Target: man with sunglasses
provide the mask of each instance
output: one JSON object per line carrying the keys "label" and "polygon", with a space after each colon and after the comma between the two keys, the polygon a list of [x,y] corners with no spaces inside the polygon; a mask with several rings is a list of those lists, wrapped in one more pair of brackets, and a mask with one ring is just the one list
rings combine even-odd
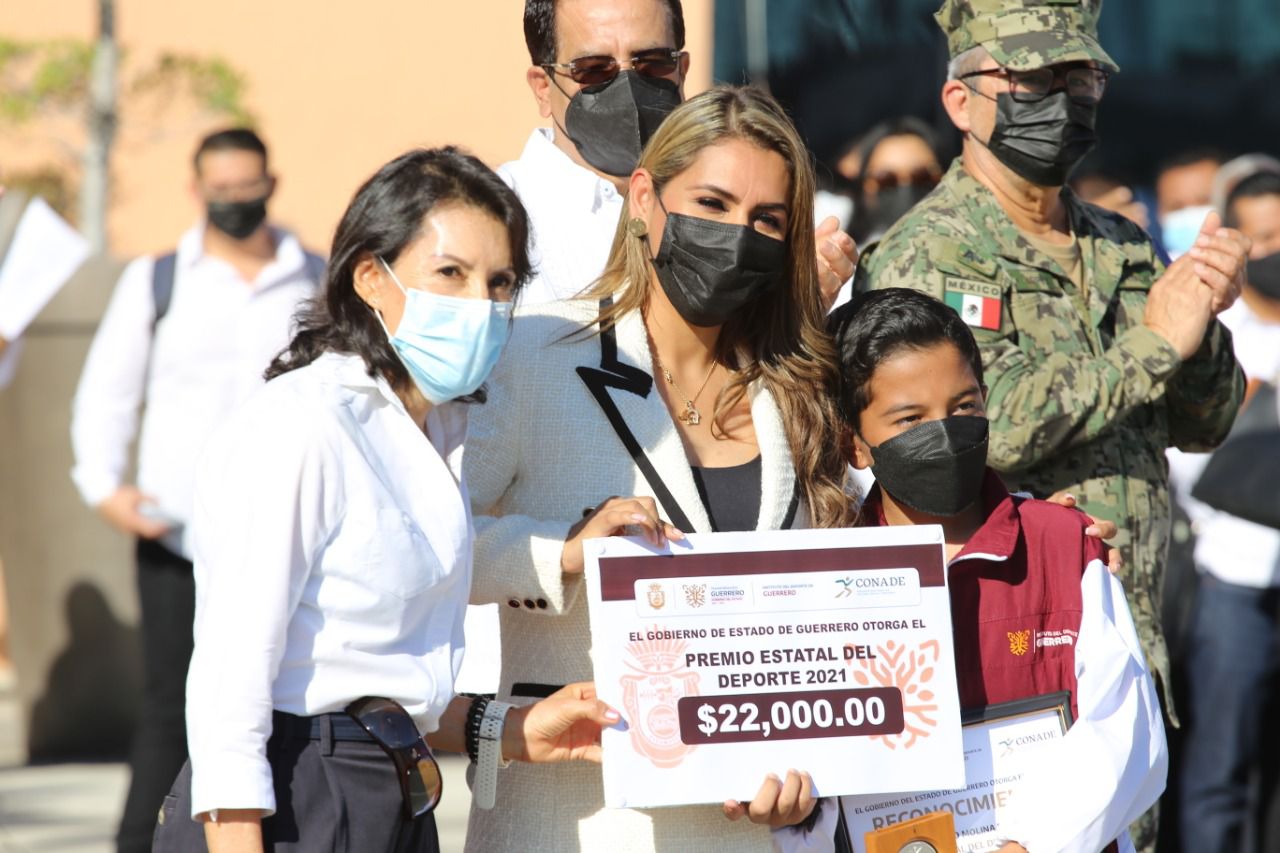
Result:
{"label": "man with sunglasses", "polygon": [[[622,209],[622,193],[645,143],[668,113],[683,100],[690,59],[685,47],[685,25],[681,0],[525,0],[524,31],[531,62],[525,76],[542,118],[550,120],[552,127],[534,129],[520,157],[497,170],[516,191],[528,211],[534,232],[533,259],[537,271],[520,298],[525,305],[576,296],[602,273]],[[852,240],[841,231],[833,216],[817,229],[818,265],[828,302],[853,273],[856,254]]]}
{"label": "man with sunglasses", "polygon": [[[525,0],[524,31],[531,64],[525,75],[542,119],[550,119],[551,127],[534,129],[520,157],[499,167],[498,174],[516,191],[528,213],[532,231],[531,260],[536,271],[519,296],[521,306],[575,297],[601,275],[623,210],[623,193],[645,143],[669,112],[682,102],[690,58],[685,50],[685,25],[681,0]],[[492,693],[498,685],[497,614],[493,605],[471,607],[467,619],[467,658],[457,684],[461,692]],[[837,218],[831,216],[816,229],[817,261],[823,291],[829,304],[853,274],[857,254],[852,239],[841,231]]]}
{"label": "man with sunglasses", "polygon": [[[1245,388],[1228,333],[1215,317],[1238,297],[1249,241],[1210,214],[1189,256],[1164,269],[1144,231],[1119,215],[1085,203],[1064,187],[1069,172],[1096,143],[1096,111],[1116,65],[1095,38],[1101,0],[945,0],[936,17],[947,37],[951,60],[941,97],[949,118],[963,135],[963,152],[934,191],[903,218],[861,262],[855,285],[862,289],[902,286],[925,290],[953,307],[975,331],[989,383],[990,459],[1012,489],[1042,497],[1069,491],[1089,515],[1116,523],[1135,622],[1151,666],[1168,694],[1168,661],[1156,606],[1169,530],[1169,492],[1164,452],[1167,447],[1205,450],[1221,443],[1231,425]],[[1153,847],[1155,820],[1148,818],[1131,828],[1138,850]],[[1064,767],[1063,789],[1089,784]]]}

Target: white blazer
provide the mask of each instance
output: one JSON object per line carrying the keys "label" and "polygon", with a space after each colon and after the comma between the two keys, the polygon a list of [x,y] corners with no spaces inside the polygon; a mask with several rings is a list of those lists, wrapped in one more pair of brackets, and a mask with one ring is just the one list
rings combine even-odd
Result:
{"label": "white blazer", "polygon": [[[590,509],[611,496],[653,496],[663,516],[687,533],[712,530],[670,412],[656,390],[646,331],[638,312],[622,318],[614,330],[599,335],[591,325],[599,306],[589,300],[569,300],[518,310],[507,349],[487,385],[489,400],[471,411],[464,465],[477,529],[472,602],[501,604],[502,666],[499,695],[526,702],[569,682],[592,679],[588,614],[580,576],[565,579],[559,566],[566,531]],[[575,763],[550,766],[514,765],[500,774],[497,808],[490,811],[472,810],[466,850],[488,853],[499,851],[767,851],[772,849],[768,828],[725,820],[718,805],[647,810],[604,810],[601,774],[595,765]],[[750,390],[751,412],[761,453],[762,483],[758,530],[808,525],[778,407],[768,391],[758,385]]]}

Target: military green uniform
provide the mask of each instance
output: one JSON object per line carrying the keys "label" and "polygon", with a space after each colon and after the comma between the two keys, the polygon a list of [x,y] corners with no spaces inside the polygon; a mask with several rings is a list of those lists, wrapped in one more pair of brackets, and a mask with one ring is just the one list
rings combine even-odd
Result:
{"label": "military green uniform", "polygon": [[[990,420],[989,461],[1013,489],[1044,497],[1066,490],[1093,516],[1116,522],[1131,610],[1151,668],[1160,679],[1170,719],[1177,720],[1169,698],[1169,667],[1158,608],[1169,529],[1169,497],[1165,448],[1208,451],[1226,437],[1243,396],[1243,376],[1235,361],[1229,334],[1215,319],[1196,353],[1184,362],[1169,343],[1142,324],[1148,292],[1164,270],[1146,234],[1130,220],[1080,201],[1066,188],[1061,197],[1075,241],[1073,253],[1021,233],[990,192],[956,161],[937,188],[892,228],[860,261],[855,289],[907,287],[928,292],[952,306],[971,327],[982,351]],[[935,17],[946,35],[952,60],[980,46],[1006,71],[1030,71],[1052,65],[1083,62],[1114,71],[1119,68],[1096,40],[1101,0],[945,0]],[[1155,849],[1158,805],[1129,827],[1136,847],[1145,853]]]}
{"label": "military green uniform", "polygon": [[1043,498],[1064,490],[1074,495],[1084,510],[1121,528],[1116,543],[1125,558],[1124,579],[1135,621],[1153,669],[1168,683],[1168,661],[1158,619],[1158,600],[1169,529],[1169,498],[1165,448],[1206,451],[1225,438],[1243,396],[1243,377],[1233,357],[1229,331],[1214,321],[1199,351],[1184,363],[1170,344],[1142,324],[1148,289],[1164,270],[1146,234],[1128,219],[1080,201],[1067,189],[1061,195],[1080,246],[1085,286],[1082,292],[1062,267],[1023,236],[985,186],[968,174],[957,159],[937,189],[900,220],[860,261],[856,288],[907,287],[927,292],[955,307],[971,327],[982,350],[991,426],[989,460],[1011,487]]}

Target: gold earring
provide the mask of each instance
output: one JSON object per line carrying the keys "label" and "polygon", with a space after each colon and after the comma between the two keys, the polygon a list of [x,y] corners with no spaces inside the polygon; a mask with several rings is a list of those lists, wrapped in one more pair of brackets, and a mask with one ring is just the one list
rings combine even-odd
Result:
{"label": "gold earring", "polygon": [[642,218],[637,216],[630,219],[627,224],[627,232],[632,236],[638,238],[644,237],[648,234],[647,222]]}

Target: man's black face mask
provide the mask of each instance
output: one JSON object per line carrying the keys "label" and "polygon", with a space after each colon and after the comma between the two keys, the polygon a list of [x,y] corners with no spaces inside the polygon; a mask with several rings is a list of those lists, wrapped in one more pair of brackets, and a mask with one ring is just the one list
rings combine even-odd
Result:
{"label": "man's black face mask", "polygon": [[565,132],[586,162],[600,172],[617,177],[628,176],[634,171],[644,146],[667,115],[682,102],[677,84],[670,79],[649,77],[630,71],[622,71],[613,79],[603,84],[583,88],[571,98],[565,117]]}
{"label": "man's black face mask", "polygon": [[986,145],[1001,162],[1019,176],[1039,186],[1052,187],[1062,186],[1071,170],[1099,141],[1095,130],[1097,103],[1078,103],[1070,98],[1066,91],[1053,92],[1036,102],[1017,102],[1009,92],[1002,92],[995,99],[997,110],[995,126]]}
{"label": "man's black face mask", "polygon": [[1280,301],[1280,251],[1266,256],[1248,261],[1246,272],[1246,276],[1249,286],[1259,294],[1271,300]]}

